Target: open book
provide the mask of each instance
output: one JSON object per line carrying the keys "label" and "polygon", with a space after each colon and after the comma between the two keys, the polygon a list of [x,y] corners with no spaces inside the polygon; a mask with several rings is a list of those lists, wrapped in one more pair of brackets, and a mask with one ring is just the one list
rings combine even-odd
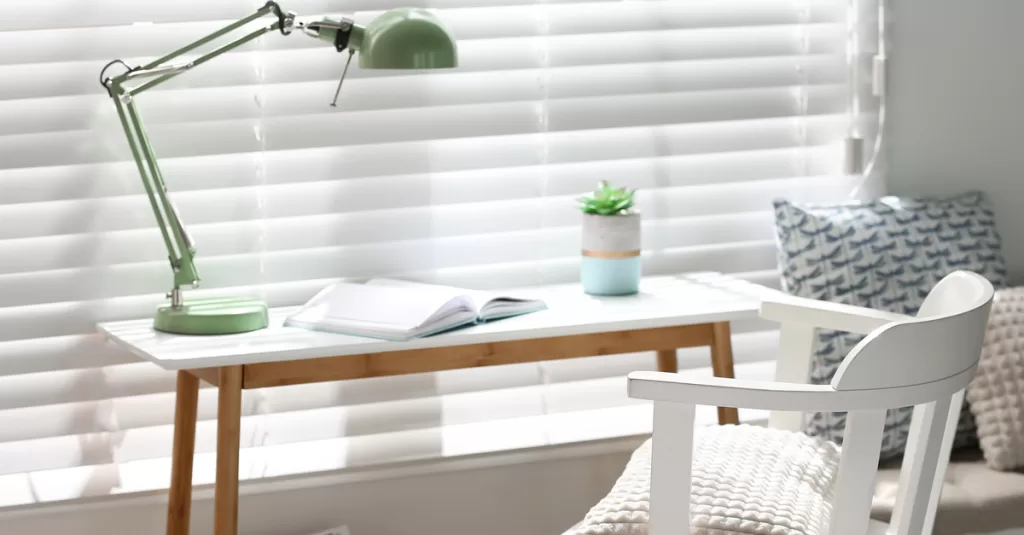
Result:
{"label": "open book", "polygon": [[427,336],[463,326],[538,311],[547,307],[543,301],[517,298],[485,292],[467,290],[444,286],[386,279],[373,279],[364,284],[339,282],[322,290],[299,310],[286,318],[284,325],[330,332],[399,341]]}

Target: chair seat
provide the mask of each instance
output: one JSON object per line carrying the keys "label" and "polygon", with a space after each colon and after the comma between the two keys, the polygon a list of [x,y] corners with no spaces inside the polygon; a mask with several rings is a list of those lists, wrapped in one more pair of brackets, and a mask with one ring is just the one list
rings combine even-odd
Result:
{"label": "chair seat", "polygon": [[[798,433],[768,428],[743,425],[702,427],[696,431],[691,494],[691,530],[693,535],[827,535],[831,504],[840,458],[840,449],[830,442]],[[623,473],[607,496],[591,509],[581,524],[569,531],[573,535],[643,535],[648,533],[651,462],[651,441],[649,440],[634,452]]]}
{"label": "chair seat", "polygon": [[[986,465],[979,451],[966,450],[954,452],[947,471],[937,513],[934,535],[958,535],[997,532],[1021,527],[1024,521],[1024,473],[994,471]],[[894,462],[880,468],[876,480],[876,488],[872,506],[872,518],[884,521],[890,520],[894,507],[898,490],[899,464]]]}

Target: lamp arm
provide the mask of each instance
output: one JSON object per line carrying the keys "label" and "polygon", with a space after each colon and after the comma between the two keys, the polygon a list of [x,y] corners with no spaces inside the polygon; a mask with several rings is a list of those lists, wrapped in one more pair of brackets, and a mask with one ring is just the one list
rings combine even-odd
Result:
{"label": "lamp arm", "polygon": [[[279,30],[286,35],[291,32],[295,17],[293,13],[285,14],[275,2],[271,1],[251,15],[143,66],[129,69],[119,75],[101,80],[115,104],[118,116],[167,250],[174,275],[173,287],[169,295],[173,306],[182,306],[181,286],[197,286],[200,279],[194,261],[196,250],[193,241],[182,223],[176,208],[170,199],[159,165],[134,102],[135,96],[178,75],[270,32]],[[166,63],[270,13],[278,15],[278,21],[243,36],[187,63],[172,65]],[[136,87],[126,87],[125,83],[135,78],[158,76]]]}

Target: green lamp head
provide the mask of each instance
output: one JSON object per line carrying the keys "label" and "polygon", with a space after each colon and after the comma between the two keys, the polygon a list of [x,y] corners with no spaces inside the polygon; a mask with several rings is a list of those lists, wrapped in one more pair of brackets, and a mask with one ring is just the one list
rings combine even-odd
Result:
{"label": "green lamp head", "polygon": [[368,69],[433,69],[458,67],[456,40],[439,18],[428,10],[417,8],[400,8],[385,12],[364,27],[354,26],[350,46],[359,50],[360,67]]}
{"label": "green lamp head", "polygon": [[458,66],[456,40],[442,22],[433,12],[419,8],[397,8],[385,12],[365,26],[360,25],[347,18],[340,21],[326,19],[303,26],[308,35],[332,43],[339,52],[347,48],[351,52],[359,52],[359,65],[366,69],[430,69],[453,68]]}

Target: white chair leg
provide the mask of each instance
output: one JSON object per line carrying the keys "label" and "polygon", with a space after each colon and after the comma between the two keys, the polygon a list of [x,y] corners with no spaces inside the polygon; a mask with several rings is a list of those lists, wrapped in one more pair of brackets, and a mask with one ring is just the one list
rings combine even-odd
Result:
{"label": "white chair leg", "polygon": [[880,451],[881,439],[884,428],[886,411],[882,410],[872,411],[850,411],[847,417],[835,495],[833,499],[829,531],[829,535],[863,535],[867,532],[870,515],[870,509]]}
{"label": "white chair leg", "polygon": [[939,462],[934,472],[933,484],[922,526],[922,533],[931,534],[933,530],[938,506],[940,500],[958,423],[965,395],[965,390],[961,390],[953,396],[950,402],[945,431],[939,456]]}
{"label": "white chair leg", "polygon": [[668,402],[654,402],[654,413],[650,499],[649,535],[690,535],[690,506],[691,474],[694,438],[695,406]]}
{"label": "white chair leg", "polygon": [[[945,475],[946,462],[939,461],[948,457],[963,396],[963,391],[957,394],[956,416],[952,418],[951,399],[946,399],[915,407],[900,475],[898,492],[889,533],[893,535],[919,535],[930,533],[934,518],[934,509],[941,491],[941,482]],[[946,432],[951,420],[953,429]]]}
{"label": "white chair leg", "polygon": [[[780,334],[779,353],[776,365],[775,382],[807,384],[809,379],[815,330],[812,326],[794,323],[782,323]],[[804,412],[772,411],[769,416],[769,427],[777,429],[799,432],[803,430],[804,422]]]}

